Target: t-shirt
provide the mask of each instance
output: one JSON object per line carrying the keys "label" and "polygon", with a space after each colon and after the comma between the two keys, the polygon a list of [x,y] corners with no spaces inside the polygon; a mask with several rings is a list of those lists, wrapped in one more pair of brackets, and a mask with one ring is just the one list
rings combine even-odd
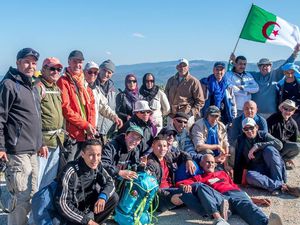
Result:
{"label": "t-shirt", "polygon": [[170,188],[172,185],[169,173],[169,168],[168,168],[165,160],[164,159],[160,161],[160,163],[162,170],[162,176],[161,181],[160,188]]}

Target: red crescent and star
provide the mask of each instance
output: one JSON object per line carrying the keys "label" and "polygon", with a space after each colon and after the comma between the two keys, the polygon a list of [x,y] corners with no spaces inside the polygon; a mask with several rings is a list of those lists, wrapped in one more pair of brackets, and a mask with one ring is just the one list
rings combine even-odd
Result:
{"label": "red crescent and star", "polygon": [[[262,33],[265,38],[269,40],[275,40],[271,38],[269,38],[271,37],[267,35],[267,31],[268,27],[272,25],[276,25],[280,28],[281,28],[279,24],[273,21],[269,21],[265,23],[262,29]],[[277,30],[273,30],[272,32],[275,37],[276,39],[276,37],[279,33],[279,29]]]}

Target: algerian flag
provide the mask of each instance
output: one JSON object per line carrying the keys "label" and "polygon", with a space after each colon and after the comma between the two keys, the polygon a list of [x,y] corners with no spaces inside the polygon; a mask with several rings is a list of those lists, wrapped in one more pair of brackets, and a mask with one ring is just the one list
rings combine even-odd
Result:
{"label": "algerian flag", "polygon": [[253,4],[249,13],[240,35],[240,38],[249,40],[259,42],[274,44],[287,46],[293,49],[297,43],[300,43],[300,37],[299,28],[295,25],[291,24],[277,16],[273,14],[268,12],[261,8]]}

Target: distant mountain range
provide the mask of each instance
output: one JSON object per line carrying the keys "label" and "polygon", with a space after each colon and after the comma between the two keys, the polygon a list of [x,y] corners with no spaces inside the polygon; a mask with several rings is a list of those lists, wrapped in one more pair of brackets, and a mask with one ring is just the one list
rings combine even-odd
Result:
{"label": "distant mountain range", "polygon": [[[115,82],[116,87],[123,90],[125,85],[124,81],[127,74],[132,73],[138,77],[139,88],[142,84],[142,78],[144,74],[149,72],[153,73],[156,79],[156,84],[165,85],[169,77],[170,77],[176,73],[176,69],[177,61],[165,61],[167,62],[145,63],[136,64],[128,65],[121,65],[116,67],[116,72],[111,79]],[[209,75],[212,74],[213,65],[216,61],[198,60],[190,60],[190,70],[191,74],[200,79]],[[247,63],[247,71],[257,71],[258,69],[256,63]],[[277,68],[284,63],[284,60],[280,60],[273,62],[273,68]],[[300,63],[298,60],[297,64],[299,65]]]}
{"label": "distant mountain range", "polygon": [[[168,62],[146,63],[137,64],[129,65],[123,65],[117,66],[116,71],[112,79],[115,83],[116,87],[117,87],[123,90],[125,85],[124,81],[127,74],[132,73],[138,77],[139,88],[142,84],[142,78],[144,74],[149,72],[153,73],[156,79],[157,84],[165,85],[169,77],[170,77],[176,73],[176,69],[177,61],[166,61]],[[196,60],[191,60],[190,63],[190,70],[191,74],[200,79],[209,75],[212,74],[213,65],[216,61]],[[258,66],[254,63],[247,63],[247,71],[258,71]],[[280,60],[273,62],[273,68],[277,68],[283,64],[285,60]],[[300,63],[298,60],[297,64],[299,65]]]}

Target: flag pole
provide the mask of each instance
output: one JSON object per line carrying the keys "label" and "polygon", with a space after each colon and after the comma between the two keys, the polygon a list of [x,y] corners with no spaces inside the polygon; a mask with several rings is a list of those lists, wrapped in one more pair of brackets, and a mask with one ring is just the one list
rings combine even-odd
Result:
{"label": "flag pole", "polygon": [[[238,39],[233,50],[232,54],[236,53],[235,52],[240,39],[240,36],[242,32],[243,28],[242,28],[239,35]],[[243,27],[244,27],[245,24],[247,20],[252,8],[254,4],[252,3],[249,11],[245,20]],[[228,71],[229,69],[229,65],[232,63],[230,58],[232,57],[229,58],[228,67]]]}

